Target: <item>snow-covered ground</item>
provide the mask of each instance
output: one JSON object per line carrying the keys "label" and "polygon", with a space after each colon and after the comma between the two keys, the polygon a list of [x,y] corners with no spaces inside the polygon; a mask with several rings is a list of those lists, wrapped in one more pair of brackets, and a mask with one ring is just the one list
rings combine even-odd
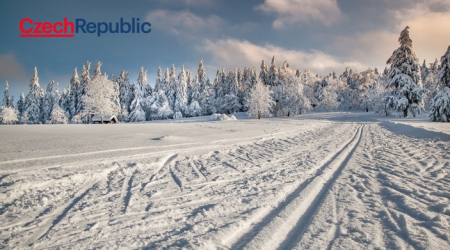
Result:
{"label": "snow-covered ground", "polygon": [[38,249],[61,248],[151,248],[238,249],[450,249],[450,233],[450,130],[448,124],[427,122],[426,114],[416,118],[398,119],[378,117],[370,113],[313,113],[291,118],[245,119],[243,114],[237,114],[237,120],[211,122],[203,118],[133,124],[97,125],[40,125],[0,126],[0,248],[33,248]]}

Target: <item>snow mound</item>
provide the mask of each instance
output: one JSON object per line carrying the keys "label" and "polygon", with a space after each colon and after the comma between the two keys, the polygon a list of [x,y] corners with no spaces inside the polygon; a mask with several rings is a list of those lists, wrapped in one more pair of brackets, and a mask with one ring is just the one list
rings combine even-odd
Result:
{"label": "snow mound", "polygon": [[228,116],[225,114],[214,114],[209,117],[210,122],[211,121],[215,121],[232,120],[236,120],[236,117],[233,115]]}

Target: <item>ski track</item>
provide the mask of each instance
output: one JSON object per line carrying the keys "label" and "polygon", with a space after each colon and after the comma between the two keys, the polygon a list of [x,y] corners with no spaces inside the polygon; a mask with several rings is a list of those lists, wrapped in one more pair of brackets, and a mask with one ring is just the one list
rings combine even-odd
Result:
{"label": "ski track", "polygon": [[[135,155],[83,160],[65,165],[43,168],[16,169],[0,174],[0,248],[35,248],[40,249],[77,248],[133,248],[156,249],[184,248],[193,249],[350,249],[450,249],[450,161],[448,155],[449,142],[429,139],[419,139],[393,133],[375,123],[362,123],[318,121],[316,127],[283,131],[280,123],[269,129],[267,134],[241,140],[233,138],[211,142],[206,145],[186,144],[184,148]],[[0,162],[6,164],[59,158],[45,157]],[[105,151],[74,154],[68,157],[100,155]],[[229,143],[226,147],[219,145],[224,142]]]}

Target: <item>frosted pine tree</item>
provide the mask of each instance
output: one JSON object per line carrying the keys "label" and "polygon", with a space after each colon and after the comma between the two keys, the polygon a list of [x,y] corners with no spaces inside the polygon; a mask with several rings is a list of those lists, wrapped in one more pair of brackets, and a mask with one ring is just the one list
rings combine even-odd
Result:
{"label": "frosted pine tree", "polygon": [[22,116],[24,110],[25,100],[25,96],[23,92],[22,92],[19,99],[17,103],[17,109],[19,113],[18,112],[19,117]]}
{"label": "frosted pine tree", "polygon": [[110,115],[114,115],[119,116],[121,112],[120,95],[119,85],[115,79],[113,74],[110,81],[113,86],[113,94],[111,98],[111,99],[113,103],[113,107],[115,111]]}
{"label": "frosted pine tree", "polygon": [[191,84],[191,101],[188,110],[187,115],[190,116],[199,116],[201,113],[196,112],[199,110],[196,107],[195,110],[195,114],[190,111],[194,111],[193,110],[191,107],[194,102],[197,104],[195,105],[199,105],[200,101],[204,96],[201,95],[200,92],[200,84],[198,80],[198,75],[196,75],[193,80]]}
{"label": "frosted pine tree", "polygon": [[202,109],[199,104],[196,100],[193,100],[189,106],[188,108],[189,112],[188,112],[190,116],[194,117],[196,116],[200,116],[202,113],[203,112]]}
{"label": "frosted pine tree", "polygon": [[430,116],[430,121],[439,122],[450,122],[450,46],[449,46],[446,53],[441,57],[441,66],[438,73],[436,80],[436,84],[440,84],[444,86],[436,95],[433,99],[430,109],[429,118]]}
{"label": "frosted pine tree", "polygon": [[248,108],[247,114],[251,117],[259,119],[265,116],[269,116],[271,113],[271,108],[274,102],[271,96],[271,92],[268,86],[263,84],[261,79],[258,79],[256,83],[250,91],[248,100],[247,100],[246,104]]}
{"label": "frosted pine tree", "polygon": [[186,81],[186,74],[183,65],[180,73],[178,77],[178,81],[177,81],[175,97],[174,110],[174,111],[176,115],[178,111],[179,112],[184,116],[186,115],[187,109],[187,103],[186,88],[187,90]]}
{"label": "frosted pine tree", "polygon": [[207,76],[206,75],[206,71],[203,64],[203,60],[204,59],[200,60],[197,73],[199,86],[199,91],[201,94],[204,90],[206,85]]}
{"label": "frosted pine tree", "polygon": [[7,80],[6,83],[4,92],[4,96],[2,101],[2,105],[0,105],[4,108],[9,107],[14,107],[14,99],[9,93],[9,85]]}
{"label": "frosted pine tree", "polygon": [[89,85],[91,80],[89,71],[90,69],[90,61],[89,63],[88,61],[86,66],[83,65],[82,70],[80,84],[80,88],[78,92],[78,98],[76,112],[77,116],[79,114],[80,116],[76,118],[77,122],[80,119],[88,123],[89,119],[88,117],[84,117],[83,114],[85,113],[84,110],[85,105],[83,101],[85,94],[86,96],[86,91]]}
{"label": "frosted pine tree", "polygon": [[146,119],[146,115],[142,107],[141,108],[142,96],[142,91],[139,85],[133,82],[133,86],[134,98],[131,104],[130,109],[131,111],[129,115],[129,121],[132,122],[138,122],[145,121]]}
{"label": "frosted pine tree", "polygon": [[262,60],[261,69],[259,76],[259,78],[264,82],[262,83],[267,84],[268,80],[269,73],[265,63],[264,60]]}
{"label": "frosted pine tree", "polygon": [[106,75],[102,75],[96,77],[91,81],[86,90],[86,94],[83,96],[83,102],[85,106],[83,112],[84,117],[86,117],[90,120],[93,115],[99,115],[103,117],[105,115],[112,115],[116,110],[113,102],[112,97],[114,93],[113,85]]}
{"label": "frosted pine tree", "polygon": [[57,104],[56,103],[52,110],[49,121],[49,123],[54,124],[67,124],[68,120],[66,116],[65,111]]}
{"label": "frosted pine tree", "polygon": [[266,84],[271,85],[269,86],[274,86],[279,84],[279,73],[276,64],[274,56],[273,56],[270,69],[269,70],[267,77]]}
{"label": "frosted pine tree", "polygon": [[177,89],[178,81],[176,74],[174,65],[172,65],[169,78],[169,82],[168,87],[166,92],[165,92],[171,109],[174,109],[176,94]]}
{"label": "frosted pine tree", "polygon": [[50,119],[50,117],[54,104],[53,91],[53,87],[54,81],[51,81],[48,85],[45,93],[43,102],[42,106],[43,118],[44,123],[48,123]]}
{"label": "frosted pine tree", "polygon": [[31,79],[29,84],[30,90],[25,99],[25,107],[26,117],[27,123],[33,124],[37,124],[41,122],[43,117],[42,114],[42,105],[44,97],[44,92],[40,86],[37,69],[35,66],[32,79]]}
{"label": "frosted pine tree", "polygon": [[199,102],[202,111],[202,115],[208,115],[212,114],[216,112],[215,105],[215,90],[209,78],[207,78],[207,79],[204,90],[200,96],[200,104]]}
{"label": "frosted pine tree", "polygon": [[78,103],[80,99],[81,91],[80,82],[77,70],[75,67],[72,77],[70,81],[69,90],[70,88],[70,95],[68,99],[69,105],[69,109],[70,117],[71,117],[75,115],[80,111],[78,110],[79,104]]}
{"label": "frosted pine tree", "polygon": [[94,70],[93,71],[92,76],[92,80],[96,79],[96,78],[101,76],[101,70],[100,70],[102,63],[100,62],[98,62]]}
{"label": "frosted pine tree", "polygon": [[15,107],[9,107],[9,106],[1,109],[0,114],[0,123],[5,124],[13,124],[17,122],[18,120],[18,111],[13,108]]}
{"label": "frosted pine tree", "polygon": [[403,112],[403,117],[407,117],[409,110],[413,116],[423,108],[423,103],[422,96],[425,91],[422,87],[420,69],[420,65],[413,49],[412,41],[409,35],[408,26],[401,32],[399,39],[400,47],[393,52],[392,56],[388,59],[387,64],[390,65],[388,87],[395,88],[393,92],[394,108],[399,111]]}
{"label": "frosted pine tree", "polygon": [[188,69],[186,72],[186,93],[187,103],[185,104],[189,104],[191,103],[192,87],[192,83],[193,79],[191,77],[191,73]]}
{"label": "frosted pine tree", "polygon": [[157,74],[156,82],[155,83],[154,92],[159,92],[159,90],[164,90],[163,85],[162,87],[163,81],[162,76],[162,72],[160,67],[158,67]]}

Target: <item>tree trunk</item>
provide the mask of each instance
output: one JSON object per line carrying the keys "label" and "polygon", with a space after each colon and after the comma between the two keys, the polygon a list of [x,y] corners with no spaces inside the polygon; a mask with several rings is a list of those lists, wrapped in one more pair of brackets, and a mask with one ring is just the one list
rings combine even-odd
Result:
{"label": "tree trunk", "polygon": [[261,111],[258,111],[258,113],[257,118],[260,119],[261,115]]}
{"label": "tree trunk", "polygon": [[407,117],[408,116],[407,109],[409,108],[405,108],[403,111],[403,117]]}

